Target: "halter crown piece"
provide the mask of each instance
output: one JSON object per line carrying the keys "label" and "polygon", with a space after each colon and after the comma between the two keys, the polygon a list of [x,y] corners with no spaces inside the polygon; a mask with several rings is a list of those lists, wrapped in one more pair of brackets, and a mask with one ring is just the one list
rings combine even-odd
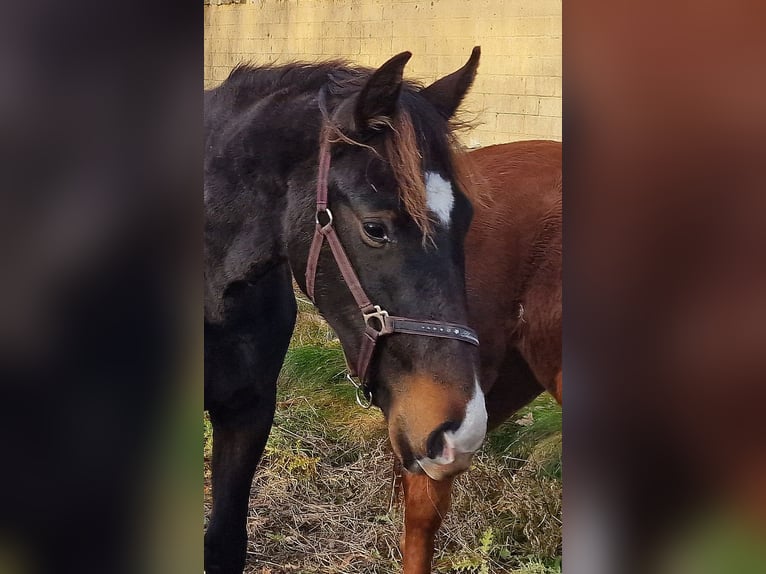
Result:
{"label": "halter crown piece", "polygon": [[347,377],[357,389],[356,398],[361,407],[368,408],[372,405],[372,391],[368,384],[368,372],[377,342],[380,337],[396,333],[454,339],[478,346],[479,342],[476,332],[463,325],[445,322],[413,319],[393,316],[379,306],[371,303],[362,286],[333,226],[333,215],[328,206],[328,178],[331,158],[328,130],[325,126],[320,139],[318,176],[317,180],[316,199],[315,231],[309,252],[305,275],[307,295],[315,302],[314,288],[319,256],[326,237],[337,265],[363,317],[365,324],[359,355],[356,364],[346,358],[349,373]]}

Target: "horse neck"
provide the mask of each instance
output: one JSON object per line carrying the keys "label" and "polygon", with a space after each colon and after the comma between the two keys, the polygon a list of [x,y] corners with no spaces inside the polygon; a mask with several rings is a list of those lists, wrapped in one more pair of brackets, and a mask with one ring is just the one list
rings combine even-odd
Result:
{"label": "horse neck", "polygon": [[[285,258],[288,204],[295,201],[309,202],[312,186],[293,192],[305,195],[300,198],[290,198],[289,182],[296,169],[309,169],[318,156],[319,110],[311,110],[308,105],[298,108],[283,104],[275,107],[279,112],[273,114],[269,103],[276,104],[275,96],[266,96],[254,100],[246,109],[240,109],[217,125],[211,124],[205,170],[205,203],[207,227],[205,250],[206,268],[206,314],[215,319],[222,318],[224,293],[228,284],[237,281],[249,281]],[[222,98],[210,112],[211,116],[221,109],[230,109],[230,102]]]}
{"label": "horse neck", "polygon": [[251,137],[257,140],[251,157],[256,162],[260,173],[267,174],[277,182],[286,183],[295,168],[318,158],[320,125],[319,110],[305,109],[283,109],[273,115],[269,109],[264,107],[262,112],[254,123]]}

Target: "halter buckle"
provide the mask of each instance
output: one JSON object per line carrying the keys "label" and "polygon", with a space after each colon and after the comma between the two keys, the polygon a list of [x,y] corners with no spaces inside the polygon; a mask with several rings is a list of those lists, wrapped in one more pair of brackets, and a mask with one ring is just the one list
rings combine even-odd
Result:
{"label": "halter buckle", "polygon": [[[387,332],[388,326],[388,321],[389,313],[378,305],[373,305],[374,311],[366,313],[363,312],[363,318],[367,327],[376,331],[380,334]],[[379,328],[375,325],[370,323],[374,320],[381,324]]]}

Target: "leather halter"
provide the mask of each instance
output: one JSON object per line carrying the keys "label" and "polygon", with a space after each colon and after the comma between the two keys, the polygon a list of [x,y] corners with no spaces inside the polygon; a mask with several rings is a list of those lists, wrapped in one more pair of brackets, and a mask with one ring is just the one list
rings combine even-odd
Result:
{"label": "leather halter", "polygon": [[[307,295],[315,303],[315,278],[322,246],[326,238],[337,265],[363,317],[365,324],[359,355],[355,365],[346,358],[351,382],[357,387],[357,403],[368,409],[372,400],[372,392],[367,383],[369,367],[379,338],[396,333],[455,339],[478,346],[479,342],[476,332],[463,325],[447,322],[413,319],[393,316],[379,306],[372,303],[367,296],[333,226],[333,217],[328,205],[328,179],[331,157],[328,131],[325,127],[322,132],[319,153],[319,162],[316,193],[315,231],[309,252],[305,275]],[[366,404],[361,399],[359,392],[363,394]],[[325,219],[325,223],[320,222],[320,215]],[[356,377],[360,383],[355,382],[352,377]]]}

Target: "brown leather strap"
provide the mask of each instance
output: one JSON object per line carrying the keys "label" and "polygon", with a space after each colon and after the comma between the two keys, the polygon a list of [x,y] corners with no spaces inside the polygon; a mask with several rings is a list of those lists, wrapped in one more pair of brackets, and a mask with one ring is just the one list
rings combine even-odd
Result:
{"label": "brown leather strap", "polygon": [[317,212],[323,211],[327,208],[328,200],[328,180],[331,156],[330,152],[329,128],[324,125],[320,137],[319,161],[316,192],[317,200]]}
{"label": "brown leather strap", "polygon": [[329,244],[337,265],[347,286],[355,300],[360,310],[364,313],[371,311],[373,307],[360,282],[331,222],[323,226],[317,224],[308,256],[306,271],[306,290],[311,300],[315,302],[315,278],[324,237]]}
{"label": "brown leather strap", "polygon": [[386,318],[391,324],[390,328],[391,332],[398,333],[420,335],[454,339],[469,343],[479,347],[479,341],[477,333],[473,330],[463,325],[445,322],[422,320],[416,320],[393,316]]}
{"label": "brown leather strap", "polygon": [[327,212],[328,196],[328,182],[330,163],[329,139],[326,125],[320,135],[320,145],[316,192],[316,226],[311,246],[309,251],[305,273],[307,294],[313,302],[315,298],[315,278],[324,235],[322,233],[323,228],[319,220],[319,213],[328,213],[329,220],[326,225],[332,226],[331,212]]}
{"label": "brown leather strap", "polygon": [[321,226],[317,223],[315,230],[311,246],[309,251],[305,275],[306,281],[306,287],[307,293],[312,302],[315,300],[314,287],[315,289],[315,279],[318,263],[318,259],[320,254],[323,241],[323,236],[321,233]]}
{"label": "brown leather strap", "polygon": [[369,367],[375,347],[380,336],[388,335],[397,333],[455,339],[477,346],[479,342],[476,332],[462,325],[457,324],[423,320],[415,320],[392,316],[384,316],[383,325],[379,331],[367,324],[362,340],[357,365],[350,365],[351,375],[359,378],[365,383]]}
{"label": "brown leather strap", "polygon": [[373,307],[362,287],[359,280],[333,227],[329,226],[322,229],[322,232],[326,237],[339,269],[360,310],[364,312],[370,311]]}
{"label": "brown leather strap", "polygon": [[369,327],[366,327],[362,339],[357,364],[353,366],[351,375],[360,379],[364,385],[369,367],[376,344],[379,337],[380,333]]}

